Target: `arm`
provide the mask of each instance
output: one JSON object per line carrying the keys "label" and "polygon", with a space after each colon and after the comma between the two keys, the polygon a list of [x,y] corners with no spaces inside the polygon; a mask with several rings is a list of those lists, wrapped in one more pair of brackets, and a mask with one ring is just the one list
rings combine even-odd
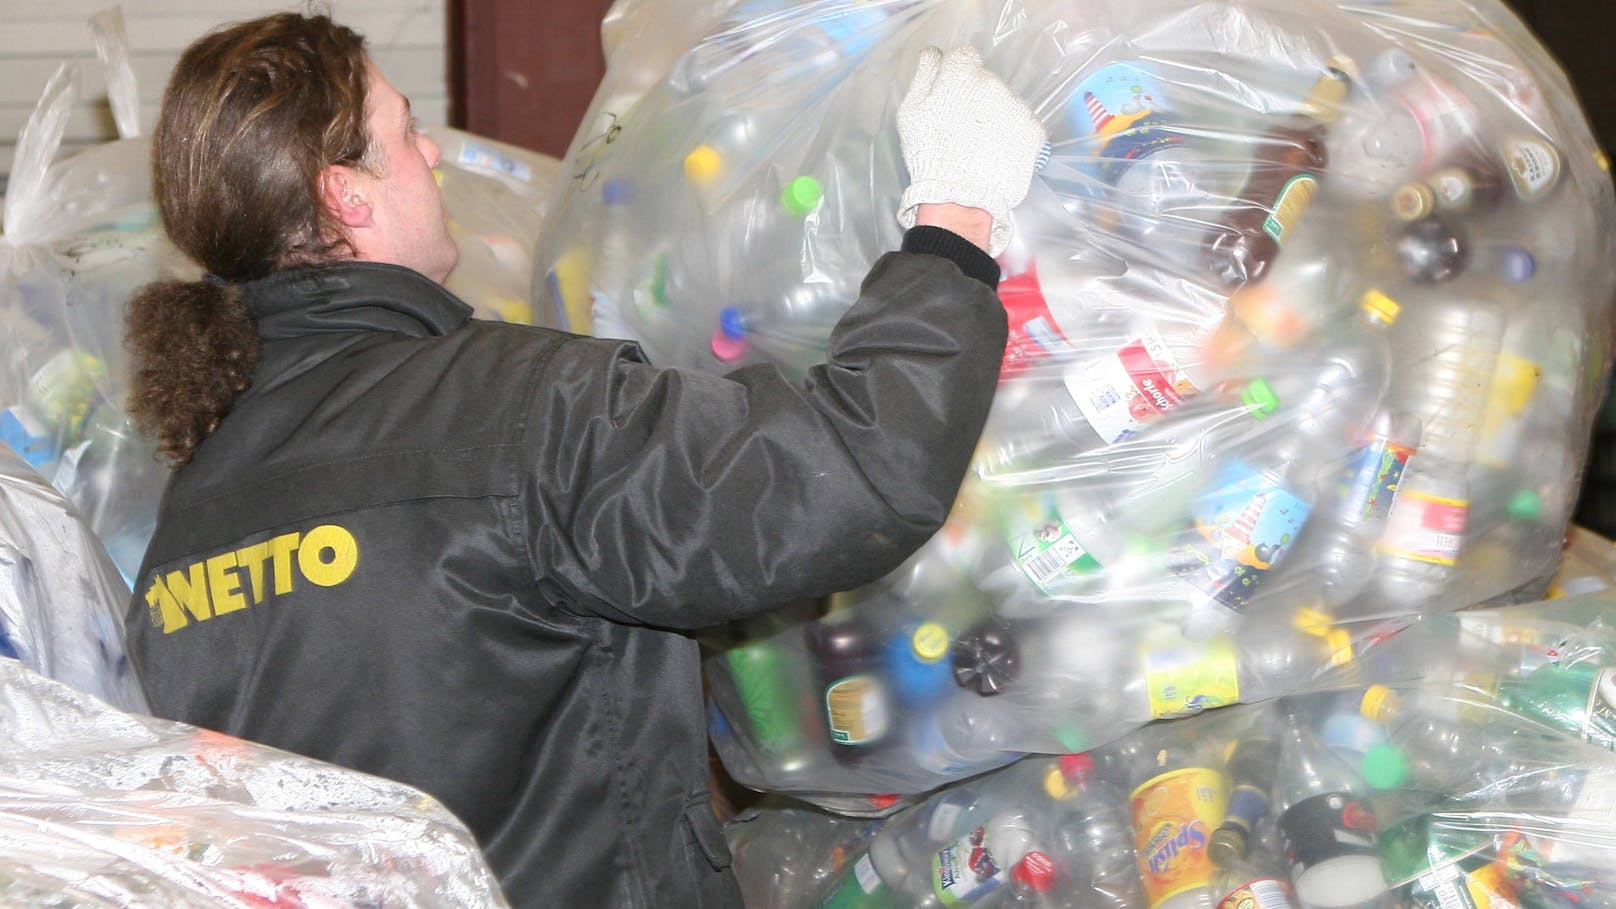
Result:
{"label": "arm", "polygon": [[993,216],[984,209],[946,203],[922,203],[916,208],[916,226],[934,226],[946,229],[968,240],[985,251],[989,245]]}
{"label": "arm", "polygon": [[983,252],[933,227],[909,232],[904,247],[937,251],[889,253],[873,267],[859,300],[833,332],[825,361],[798,387],[771,367],[750,367],[725,376],[653,368],[639,361],[633,345],[582,340],[565,345],[537,372],[525,453],[539,464],[523,507],[536,572],[554,583],[552,593],[565,607],[620,621],[695,628],[758,613],[786,601],[858,586],[888,573],[931,535],[946,516],[991,402],[1006,335],[1005,317],[988,283],[965,274],[998,270]]}

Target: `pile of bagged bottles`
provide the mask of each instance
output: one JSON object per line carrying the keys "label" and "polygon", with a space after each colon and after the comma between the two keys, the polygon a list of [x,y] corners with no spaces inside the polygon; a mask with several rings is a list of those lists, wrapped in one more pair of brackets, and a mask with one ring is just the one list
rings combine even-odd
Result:
{"label": "pile of bagged bottles", "polygon": [[806,849],[801,859],[809,868],[839,857],[817,888],[775,887],[768,863],[750,864],[756,846],[737,849],[737,869],[754,907],[1102,907],[1106,909],[1315,909],[1342,907],[1418,909],[1568,909],[1616,906],[1616,669],[1616,636],[1607,622],[1616,611],[1616,598],[1605,594],[1455,614],[1429,614],[1373,643],[1362,665],[1338,670],[1316,691],[1146,727],[1086,753],[1034,758],[949,787],[887,819],[872,839],[865,820],[845,819],[838,830],[803,809],[769,806],[728,827],[733,838],[771,812],[778,842],[812,829],[815,843],[844,846],[844,854]]}
{"label": "pile of bagged bottles", "polygon": [[1016,238],[999,261],[1011,334],[992,415],[950,521],[906,566],[876,584],[835,597],[820,620],[760,622],[722,640],[710,664],[713,740],[734,778],[754,788],[792,792],[844,811],[880,813],[866,795],[915,795],[1034,753],[1083,752],[1149,722],[1306,690],[1330,670],[1360,661],[1366,630],[1385,618],[1540,599],[1560,554],[1606,369],[1616,266],[1616,211],[1608,168],[1557,65],[1499,0],[1215,0],[745,1],[625,6],[618,19],[684,18],[675,28],[619,28],[600,93],[571,149],[536,259],[535,294],[569,328],[638,339],[654,363],[720,371],[766,362],[794,375],[813,365],[871,263],[900,242],[894,211],[905,180],[893,120],[920,48],[971,43],[1044,120],[1053,152],[1015,213]]}
{"label": "pile of bagged bottles", "polygon": [[[162,234],[152,194],[149,138],[130,138],[91,147],[58,160],[56,156],[72,100],[72,70],[64,66],[51,81],[18,144],[17,163],[10,176],[0,231],[0,441],[16,450],[71,499],[109,550],[126,581],[135,574],[154,526],[158,497],[168,474],[126,416],[127,362],[122,342],[124,305],[135,289],[160,278],[196,279],[201,272],[172,249]],[[529,298],[533,246],[560,162],[456,130],[431,129],[441,148],[440,183],[462,259],[446,285],[474,305],[479,317],[533,323]]]}

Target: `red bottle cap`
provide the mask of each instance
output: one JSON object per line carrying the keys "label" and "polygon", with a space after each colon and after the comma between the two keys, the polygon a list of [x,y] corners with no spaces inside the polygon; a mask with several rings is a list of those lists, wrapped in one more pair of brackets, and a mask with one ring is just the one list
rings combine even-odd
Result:
{"label": "red bottle cap", "polygon": [[1045,853],[1038,851],[1030,851],[1012,869],[1012,879],[1027,888],[1037,892],[1045,892],[1052,888],[1056,872],[1052,859]]}

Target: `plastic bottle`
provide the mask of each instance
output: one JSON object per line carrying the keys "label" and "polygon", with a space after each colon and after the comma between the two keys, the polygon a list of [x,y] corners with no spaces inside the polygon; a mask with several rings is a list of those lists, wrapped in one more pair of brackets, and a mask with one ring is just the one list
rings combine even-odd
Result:
{"label": "plastic bottle", "polygon": [[1013,716],[1007,705],[967,689],[957,689],[928,710],[909,717],[913,727],[910,755],[916,766],[929,772],[952,778],[961,778],[1013,762],[1021,753],[1009,749],[1006,742],[1013,730]]}
{"label": "plastic bottle", "polygon": [[1208,260],[1213,276],[1229,287],[1261,281],[1312,201],[1327,164],[1326,135],[1351,87],[1353,64],[1344,58],[1333,59],[1297,111],[1267,134],[1256,152],[1252,173],[1243,191],[1245,204],[1229,210],[1209,247]]}
{"label": "plastic bottle", "polygon": [[1522,676],[1506,676],[1500,685],[1500,700],[1505,707],[1548,724],[1580,739],[1616,752],[1616,668],[1593,661],[1549,663]]}
{"label": "plastic bottle", "polygon": [[1294,691],[1309,678],[1329,668],[1350,662],[1353,652],[1350,636],[1344,629],[1327,627],[1329,622],[1310,610],[1299,610],[1290,629],[1243,630],[1238,634],[1222,633],[1204,638],[1164,636],[1147,638],[1140,652],[1144,694],[1148,699],[1142,720],[1189,716],[1201,711],[1242,702],[1257,702]]}
{"label": "plastic bottle", "polygon": [[1467,722],[1425,713],[1411,707],[1395,691],[1380,684],[1366,689],[1360,706],[1361,714],[1387,729],[1386,741],[1367,750],[1362,758],[1363,776],[1376,789],[1407,788],[1462,796],[1492,783],[1494,772],[1502,766],[1507,747],[1501,746],[1498,735],[1489,735],[1482,722]]}
{"label": "plastic bottle", "polygon": [[1220,770],[1203,755],[1195,742],[1179,734],[1143,756],[1142,765],[1134,768],[1135,787],[1129,797],[1137,862],[1149,909],[1210,909],[1212,903],[1208,891],[1215,869],[1209,851],[1211,835],[1223,822],[1227,801],[1226,783]]}
{"label": "plastic bottle", "polygon": [[1377,823],[1367,798],[1367,786],[1347,764],[1315,736],[1299,703],[1288,699],[1282,705],[1285,716],[1275,794],[1279,830],[1299,905],[1304,909],[1360,906],[1378,898],[1386,890],[1378,862]]}
{"label": "plastic bottle", "polygon": [[1402,319],[1398,346],[1399,384],[1391,391],[1395,405],[1417,416],[1423,427],[1419,449],[1407,466],[1378,549],[1380,564],[1377,592],[1390,606],[1416,609],[1440,593],[1451,580],[1467,539],[1470,505],[1470,472],[1505,324],[1496,304],[1475,297],[1425,296]]}
{"label": "plastic bottle", "polygon": [[1390,825],[1381,835],[1381,863],[1385,878],[1406,909],[1454,909],[1458,907],[1485,907],[1489,909],[1512,909],[1522,904],[1504,862],[1498,859],[1492,833],[1470,829],[1463,823],[1444,822],[1440,813],[1423,813]]}
{"label": "plastic bottle", "polygon": [[1051,825],[1050,852],[1055,861],[1061,892],[1079,906],[1096,906],[1105,909],[1144,909],[1144,897],[1138,872],[1127,794],[1098,773],[1091,753],[1061,755],[1045,772],[1045,791],[1054,801],[1048,810]]}
{"label": "plastic bottle", "polygon": [[890,686],[881,671],[883,640],[879,630],[861,610],[848,608],[807,624],[804,631],[807,648],[813,661],[832,754],[843,763],[858,764],[874,749],[885,744],[895,720]]}
{"label": "plastic bottle", "polygon": [[817,717],[806,709],[800,693],[808,683],[806,668],[779,637],[767,637],[736,645],[725,651],[722,658],[723,679],[716,672],[712,683],[716,688],[726,683],[733,688],[738,701],[748,740],[754,743],[770,777],[793,777],[807,770],[813,763],[820,731]]}
{"label": "plastic bottle", "polygon": [[1271,814],[1271,794],[1279,761],[1278,742],[1263,728],[1237,739],[1226,761],[1225,773],[1231,788],[1225,820],[1212,834],[1208,852],[1215,863],[1225,870],[1238,868],[1248,856],[1258,825]]}
{"label": "plastic bottle", "polygon": [[811,17],[789,11],[791,4],[782,0],[746,0],[729,13],[711,34],[677,60],[668,76],[670,86],[684,96],[718,91],[726,95],[758,90],[757,79],[779,80],[781,85],[803,84],[803,77],[839,85],[840,78],[832,74],[857,65],[884,35],[889,16],[901,8],[900,4],[860,4],[847,8],[832,8]]}
{"label": "plastic bottle", "polygon": [[1294,906],[1292,888],[1282,872],[1269,867],[1266,861],[1260,866],[1243,857],[1232,857],[1227,861],[1220,863],[1211,885],[1212,905],[1217,909],[1290,909]]}

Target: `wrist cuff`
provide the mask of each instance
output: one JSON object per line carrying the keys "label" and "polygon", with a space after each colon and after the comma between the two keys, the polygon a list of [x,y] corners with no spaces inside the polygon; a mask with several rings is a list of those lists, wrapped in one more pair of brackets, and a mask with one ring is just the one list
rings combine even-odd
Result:
{"label": "wrist cuff", "polygon": [[1001,273],[998,263],[977,245],[945,228],[929,225],[911,227],[904,235],[901,248],[903,252],[937,255],[953,261],[967,277],[974,279],[996,291]]}

